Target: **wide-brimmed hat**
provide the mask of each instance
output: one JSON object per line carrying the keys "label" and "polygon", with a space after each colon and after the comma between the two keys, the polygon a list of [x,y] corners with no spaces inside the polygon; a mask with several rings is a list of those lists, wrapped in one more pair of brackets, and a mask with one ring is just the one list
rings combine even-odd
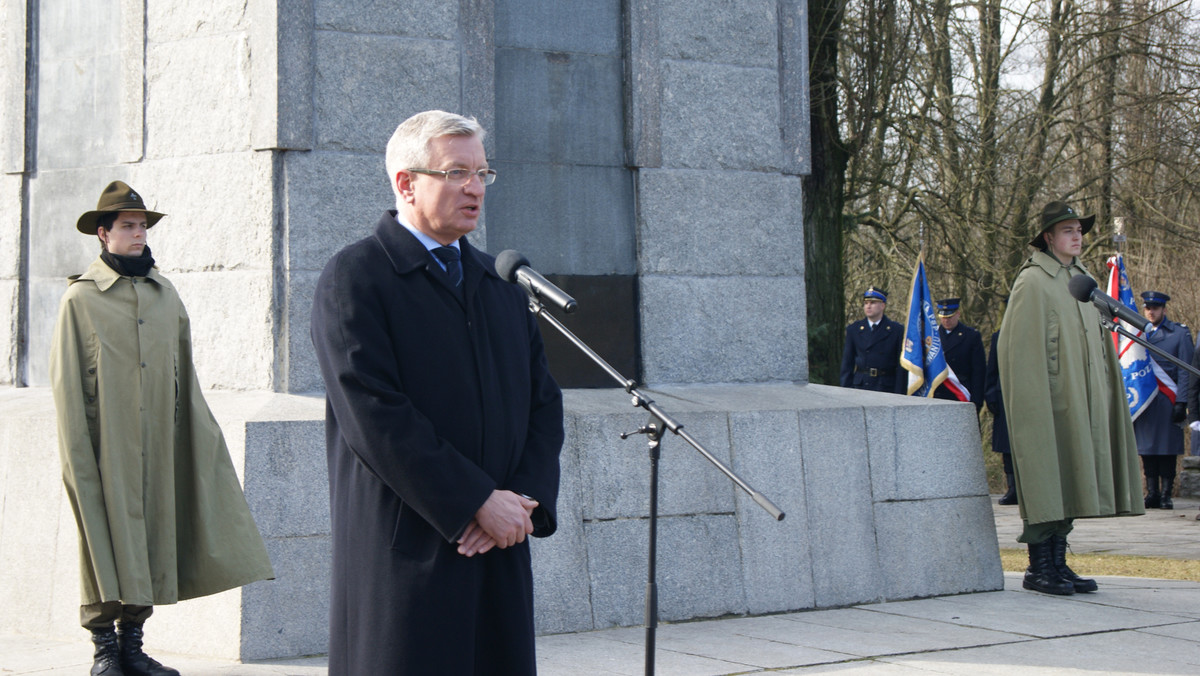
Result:
{"label": "wide-brimmed hat", "polygon": [[1091,215],[1084,217],[1079,216],[1069,205],[1061,201],[1052,201],[1044,207],[1041,218],[1042,228],[1029,243],[1029,245],[1044,250],[1045,244],[1042,235],[1054,225],[1063,221],[1073,219],[1079,220],[1083,234],[1087,234],[1093,227],[1095,216]]}
{"label": "wide-brimmed hat", "polygon": [[111,183],[104,189],[97,203],[97,209],[85,213],[77,220],[77,228],[81,233],[89,235],[96,235],[97,229],[97,219],[104,214],[126,211],[144,212],[147,220],[147,228],[151,227],[166,215],[154,211],[148,210],[141,196],[124,182],[118,180]]}

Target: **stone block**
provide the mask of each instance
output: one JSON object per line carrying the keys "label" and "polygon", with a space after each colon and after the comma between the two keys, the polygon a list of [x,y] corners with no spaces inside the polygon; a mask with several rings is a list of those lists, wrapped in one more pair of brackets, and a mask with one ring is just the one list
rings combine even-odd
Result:
{"label": "stone block", "polygon": [[[22,218],[25,214],[25,206],[22,193],[23,187],[21,175],[0,174],[0,251],[16,252],[21,250],[21,240]],[[0,257],[0,280],[16,279],[20,273],[20,257],[15,255]]]}
{"label": "stone block", "polygon": [[[289,271],[294,273],[298,270],[320,272],[331,257],[347,245],[371,234],[384,211],[395,208],[395,196],[388,182],[383,152],[356,154],[315,151],[310,153],[287,153],[284,157],[286,233]],[[403,120],[395,120],[393,128]]]}
{"label": "stone block", "polygon": [[147,3],[146,9],[147,34],[157,43],[167,43],[181,41],[202,36],[211,36],[246,31],[249,27],[245,2],[233,0],[178,0],[170,3]]}
{"label": "stone block", "polygon": [[800,451],[798,418],[796,410],[767,410],[730,413],[733,464],[732,469],[753,489],[785,512],[784,521],[777,521],[742,489],[735,489],[744,580],[746,586],[747,610],[751,615],[814,607],[813,562],[809,545],[810,530],[804,481],[798,479],[804,473],[804,458]]}
{"label": "stone block", "polygon": [[19,328],[20,284],[17,280],[0,279],[0,385],[14,385],[20,376],[18,365]]}
{"label": "stone block", "polygon": [[777,65],[778,53],[776,38],[778,31],[775,0],[753,0],[731,3],[714,0],[691,2],[684,0],[667,0],[658,6],[661,44],[661,54],[664,59],[711,62],[751,67],[773,68]]}
{"label": "stone block", "polygon": [[729,383],[799,380],[807,371],[804,284],[803,277],[759,277],[753,276],[705,277],[653,275],[641,277],[642,347],[645,381],[652,383]]}
{"label": "stone block", "polygon": [[876,549],[873,503],[870,491],[871,480],[865,424],[861,412],[831,407],[824,410],[808,410],[799,416],[799,442],[804,461],[803,472],[810,537],[809,546],[812,559],[815,600],[816,607],[833,607],[881,600],[883,596],[880,563]]}
{"label": "stone block", "polygon": [[255,452],[246,458],[244,483],[250,507],[260,531],[264,537],[283,539],[327,535],[330,531],[330,521],[324,411],[323,400],[314,399],[314,407],[309,420],[272,420],[244,422],[244,444]]}
{"label": "stone block", "polygon": [[317,148],[382,152],[397,125],[415,113],[430,109],[440,109],[475,116],[479,111],[459,111],[459,47],[453,42],[436,40],[400,38],[374,35],[357,35],[319,31],[315,38],[315,65],[314,92]]}
{"label": "stone block", "polygon": [[620,55],[622,30],[621,3],[610,0],[596,0],[585,2],[562,3],[555,0],[495,0],[495,32],[496,44],[501,47],[551,52],[567,52],[615,56]]}
{"label": "stone block", "polygon": [[321,30],[366,34],[381,34],[449,40],[457,38],[458,20],[458,4],[439,0],[421,0],[399,3],[378,2],[358,3],[335,0],[312,0],[316,29]]}
{"label": "stone block", "polygon": [[666,62],[661,77],[664,94],[661,103],[662,135],[662,164],[668,167],[745,170],[775,172],[782,169],[783,155],[781,146],[778,74],[774,68],[750,68],[689,62]]}
{"label": "stone block", "polygon": [[874,513],[880,570],[884,582],[883,597],[892,600],[1001,589],[1004,583],[991,502],[987,495],[970,497],[884,502],[876,502]]}
{"label": "stone block", "polygon": [[194,362],[201,387],[241,390],[271,390],[274,365],[274,344],[271,307],[273,283],[269,271],[228,272],[201,272],[170,274],[169,279],[177,289],[190,317]]}
{"label": "stone block", "polygon": [[[7,571],[0,579],[0,601],[11,608],[28,609],[20,613],[6,613],[0,620],[0,631],[11,633],[41,633],[51,630],[49,608],[43,596],[58,586],[73,590],[76,609],[79,603],[78,549],[74,537],[63,554],[77,561],[74,575],[58,578],[54,567],[48,564],[59,547],[60,502],[65,503],[57,444],[56,424],[49,395],[40,402],[50,407],[32,415],[4,415],[0,422],[0,483],[4,498],[0,503],[0,569]],[[75,533],[73,519],[70,532]]]}
{"label": "stone block", "polygon": [[[637,434],[622,441],[619,434],[632,432],[648,422],[647,414],[630,413],[612,416],[579,416],[576,425],[581,452],[582,472],[590,502],[583,514],[585,519],[643,518],[649,515],[650,465],[647,436]],[[733,486],[724,475],[679,436],[668,432],[662,439],[659,467],[659,515],[733,514]],[[729,466],[728,425],[725,413],[684,413],[675,418],[689,434],[725,465]]]}
{"label": "stone block", "polygon": [[[560,456],[561,474],[558,502],[558,529],[550,538],[533,538],[530,543],[534,578],[535,631],[540,635],[584,630],[593,628],[583,510],[585,492],[581,475],[580,450],[576,444],[565,444]],[[574,415],[567,415],[564,422],[568,439],[577,439]]]}
{"label": "stone block", "polygon": [[[302,537],[266,538],[266,545],[276,576],[276,580],[255,582],[242,588],[242,611],[239,623],[241,634],[239,660],[251,660],[328,653],[331,562],[331,540],[328,534]],[[328,492],[320,496],[328,499]]]}
{"label": "stone block", "polygon": [[[488,224],[487,240],[489,251],[495,253],[510,248],[518,249],[532,262],[534,268],[545,274],[605,275],[610,274],[633,274],[636,270],[636,243],[634,233],[634,200],[632,176],[628,170],[620,167],[494,162],[499,175],[496,183],[488,189],[487,202]],[[537,210],[529,210],[532,204],[538,205]]]}
{"label": "stone block", "polygon": [[[216,271],[270,271],[273,263],[274,195],[271,156],[267,153],[239,152],[144,162],[134,166],[127,180],[153,208],[168,214],[148,232],[148,241],[161,271],[169,276],[183,272]],[[95,190],[95,200],[102,187]]]}
{"label": "stone block", "polygon": [[[728,515],[694,515],[661,518],[658,527],[657,561],[660,620],[668,621],[745,612],[745,594],[740,575],[740,561],[734,516]],[[636,625],[644,622],[645,583],[647,574],[648,519],[620,519],[611,521],[585,522],[595,628]]]}
{"label": "stone block", "polygon": [[323,392],[324,386],[311,337],[311,315],[314,292],[320,272],[294,271],[289,276],[287,340],[286,391],[296,393]]}
{"label": "stone block", "polygon": [[182,157],[247,150],[252,147],[253,120],[251,100],[252,67],[249,35],[244,32],[231,32],[160,43],[151,41],[146,48],[145,148],[148,158]]}
{"label": "stone block", "polygon": [[28,322],[27,384],[31,386],[45,386],[49,385],[48,365],[54,327],[56,322],[60,300],[67,286],[65,277],[49,279],[43,278],[31,278],[27,283],[29,297],[28,308],[29,315]]}
{"label": "stone block", "polygon": [[496,154],[506,162],[529,162],[624,167],[624,125],[622,103],[623,63],[615,56],[533,51],[526,49],[499,49],[496,55]]}
{"label": "stone block", "polygon": [[26,70],[27,20],[26,1],[0,3],[0,173],[6,174],[23,172],[26,166],[25,149],[26,125]]}
{"label": "stone block", "polygon": [[[92,26],[69,37],[55,34],[65,26],[39,31],[39,44],[37,126],[37,168],[41,171],[121,161],[123,148],[122,109],[119,87],[106,97],[94,81],[96,73],[122,72],[122,59],[117,42],[109,37],[117,33],[95,32],[98,27]],[[79,42],[93,46],[96,51],[74,57],[56,57],[52,50],[62,41],[78,39],[82,34],[92,36]],[[104,45],[94,45],[92,41],[103,41]]]}
{"label": "stone block", "polygon": [[[902,406],[869,406],[865,409],[872,474],[874,500],[879,501],[923,499],[942,497],[986,496],[988,492],[979,435],[979,427],[973,404],[907,397],[902,400]],[[968,471],[946,472],[951,465]],[[940,443],[944,435],[955,443]]]}
{"label": "stone block", "polygon": [[[804,276],[804,244],[800,178],[755,172],[643,170],[639,174],[639,195],[641,268],[642,274]],[[740,228],[732,224],[755,223],[754,228]],[[736,192],[727,189],[731,182],[740,185]],[[737,235],[731,237],[731,227],[737,228]]]}
{"label": "stone block", "polygon": [[1196,498],[1200,496],[1200,457],[1196,456],[1188,456],[1186,455],[1182,457],[1182,467],[1179,473],[1178,492],[1180,497]]}

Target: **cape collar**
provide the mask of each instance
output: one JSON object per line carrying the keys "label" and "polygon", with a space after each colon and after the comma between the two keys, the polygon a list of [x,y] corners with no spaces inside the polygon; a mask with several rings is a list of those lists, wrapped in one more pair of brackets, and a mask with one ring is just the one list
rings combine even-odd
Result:
{"label": "cape collar", "polygon": [[1035,251],[1024,267],[1038,266],[1051,277],[1056,277],[1060,270],[1067,269],[1069,276],[1080,274],[1090,275],[1080,262],[1078,258],[1074,258],[1069,265],[1063,265],[1057,258],[1050,254],[1042,251]]}
{"label": "cape collar", "polygon": [[[95,283],[101,292],[106,291],[123,278],[98,256],[97,256],[84,273],[71,279],[71,283],[82,281],[91,281]],[[157,267],[153,267],[144,278],[152,281],[161,286],[165,286],[165,280],[159,273]]]}

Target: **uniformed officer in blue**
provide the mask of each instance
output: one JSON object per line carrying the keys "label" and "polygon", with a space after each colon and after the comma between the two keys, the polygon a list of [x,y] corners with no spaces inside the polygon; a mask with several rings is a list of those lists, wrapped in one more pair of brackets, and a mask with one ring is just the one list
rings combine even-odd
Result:
{"label": "uniformed officer in blue", "polygon": [[[948,298],[936,301],[938,308],[939,333],[942,349],[947,363],[963,386],[968,390],[971,402],[975,405],[978,414],[984,402],[986,360],[980,331],[961,322],[960,298]],[[934,393],[934,398],[953,400],[958,399],[943,383]]]}
{"label": "uniformed officer in blue", "polygon": [[[1188,390],[1189,374],[1169,360],[1148,351],[1166,375],[1176,382],[1178,395],[1174,404],[1161,390],[1134,422],[1138,452],[1141,457],[1147,488],[1145,508],[1173,509],[1172,493],[1176,476],[1177,456],[1183,454],[1183,432],[1181,426],[1187,415],[1186,394]],[[1148,342],[1186,363],[1192,363],[1194,348],[1189,328],[1166,318],[1165,307],[1171,296],[1158,291],[1142,292],[1144,316],[1154,325],[1145,336]]]}
{"label": "uniformed officer in blue", "polygon": [[840,386],[868,390],[905,394],[907,390],[907,372],[899,369],[899,360],[903,348],[904,330],[900,324],[888,318],[885,313],[887,298],[887,292],[871,285],[863,294],[863,303],[865,318],[849,325],[846,330],[843,358],[840,375]]}

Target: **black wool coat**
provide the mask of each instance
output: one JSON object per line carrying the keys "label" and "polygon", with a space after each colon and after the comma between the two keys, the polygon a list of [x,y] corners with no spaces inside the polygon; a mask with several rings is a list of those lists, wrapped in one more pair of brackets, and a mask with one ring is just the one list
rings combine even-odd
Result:
{"label": "black wool coat", "polygon": [[[938,329],[943,350],[947,363],[959,380],[968,390],[971,402],[975,404],[977,411],[981,410],[985,400],[985,378],[986,360],[981,335],[979,331],[960,322],[953,330],[948,332],[940,327]],[[944,385],[940,385],[933,395],[936,398],[958,401],[957,397]]]}
{"label": "black wool coat", "polygon": [[992,440],[992,450],[1001,453],[1010,453],[1010,447],[1006,416],[1003,404],[1003,400],[999,376],[999,371],[997,353],[997,345],[999,337],[999,331],[995,331],[992,335],[987,361],[984,391],[984,399],[989,410],[993,415]]}
{"label": "black wool coat", "polygon": [[455,542],[494,488],[530,495],[541,503],[533,515],[536,537],[554,533],[563,429],[561,392],[549,373],[536,318],[528,311],[525,292],[496,275],[493,258],[461,241],[465,299],[459,296],[424,245],[395,220],[394,211],[384,214],[372,235],[345,248],[330,259],[315,289],[311,333],[326,388],[326,426],[332,530],[332,576],[329,660],[329,676],[377,674],[522,674],[534,672],[532,578],[528,542],[468,558],[457,553]]}

